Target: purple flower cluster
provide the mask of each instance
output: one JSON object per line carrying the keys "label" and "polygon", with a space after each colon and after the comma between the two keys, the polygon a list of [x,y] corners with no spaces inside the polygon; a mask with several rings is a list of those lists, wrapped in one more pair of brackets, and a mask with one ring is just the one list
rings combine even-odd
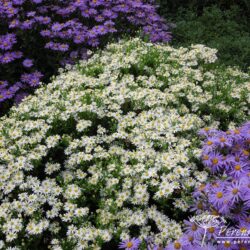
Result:
{"label": "purple flower cluster", "polygon": [[[199,214],[206,212],[211,215],[225,218],[227,222],[227,231],[233,231],[237,230],[242,233],[246,232],[244,236],[250,241],[250,122],[247,122],[240,128],[224,132],[213,129],[206,128],[200,131],[200,135],[204,137],[202,156],[202,162],[210,171],[212,175],[209,183],[203,184],[193,193],[194,203],[192,210]],[[190,238],[194,244],[200,244],[205,231],[194,222],[186,221],[186,236]],[[250,249],[250,244],[234,244],[230,240],[220,244],[216,244],[216,249],[225,249],[229,250],[246,249]],[[207,236],[208,241],[216,243],[218,236],[225,234],[225,230],[221,230],[223,227],[208,227]]]}
{"label": "purple flower cluster", "polygon": [[82,53],[82,48],[89,48],[103,45],[110,40],[110,36],[126,34],[133,35],[140,27],[144,34],[148,36],[151,41],[155,42],[159,41],[167,43],[171,38],[168,27],[157,13],[155,7],[150,0],[146,1],[142,0],[67,0],[63,1],[57,0],[2,0],[0,7],[0,58],[1,74],[0,103],[17,95],[22,94],[30,89],[39,85],[42,75],[48,80],[51,75],[55,74],[58,67],[65,63],[73,63],[75,60],[87,56]]}

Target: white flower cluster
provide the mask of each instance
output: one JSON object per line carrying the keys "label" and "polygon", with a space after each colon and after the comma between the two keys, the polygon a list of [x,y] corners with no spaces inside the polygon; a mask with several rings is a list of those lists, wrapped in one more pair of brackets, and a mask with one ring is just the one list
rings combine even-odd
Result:
{"label": "white flower cluster", "polygon": [[178,214],[187,210],[190,199],[190,194],[193,187],[206,180],[207,174],[198,170],[195,163],[199,157],[198,130],[207,125],[227,126],[231,121],[236,124],[247,117],[249,101],[249,75],[232,69],[224,69],[216,68],[213,63],[216,59],[216,51],[201,45],[185,48],[175,49],[165,45],[154,45],[137,39],[109,45],[107,49],[67,71],[63,71],[48,85],[37,90],[34,96],[29,96],[16,108],[12,108],[8,116],[0,119],[0,222],[1,248],[25,247],[31,249],[38,244],[51,249],[100,249],[102,244],[118,237],[124,239],[134,236],[142,238],[153,234],[159,243],[167,239],[178,238],[181,234],[181,224],[178,220]]}

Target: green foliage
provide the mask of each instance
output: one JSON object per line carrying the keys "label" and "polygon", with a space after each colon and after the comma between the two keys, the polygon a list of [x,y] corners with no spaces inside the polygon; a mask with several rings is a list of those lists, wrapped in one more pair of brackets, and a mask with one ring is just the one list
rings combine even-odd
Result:
{"label": "green foliage", "polygon": [[176,26],[173,30],[173,45],[178,46],[187,46],[198,43],[206,45],[218,49],[219,62],[228,65],[237,65],[244,69],[250,66],[250,39],[249,24],[247,19],[243,14],[240,8],[236,6],[231,7],[229,10],[223,11],[215,6],[205,8],[203,13],[200,17],[194,10],[180,8],[176,15],[172,16],[171,20]]}
{"label": "green foliage", "polygon": [[155,0],[155,2],[161,6],[160,11],[161,14],[166,15],[166,13],[175,13],[180,7],[192,9],[195,13],[200,14],[202,13],[204,8],[209,7],[213,5],[217,6],[219,9],[223,10],[227,10],[231,8],[233,6],[238,5],[241,9],[243,11],[243,15],[245,16],[249,16],[250,14],[250,1],[248,0]]}

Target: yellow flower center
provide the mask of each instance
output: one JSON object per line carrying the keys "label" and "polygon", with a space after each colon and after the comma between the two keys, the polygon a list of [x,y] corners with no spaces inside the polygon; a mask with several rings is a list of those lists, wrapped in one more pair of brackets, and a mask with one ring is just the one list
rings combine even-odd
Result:
{"label": "yellow flower center", "polygon": [[224,243],[224,246],[229,248],[231,245],[232,244],[228,241]]}
{"label": "yellow flower center", "polygon": [[204,155],[203,158],[204,160],[208,160],[209,158],[209,156],[208,155]]}
{"label": "yellow flower center", "polygon": [[236,188],[235,187],[232,191],[232,192],[235,196],[237,194],[239,190]]}
{"label": "yellow flower center", "polygon": [[242,246],[238,249],[241,250],[247,250],[247,248],[243,246]]}
{"label": "yellow flower center", "polygon": [[247,150],[243,150],[243,154],[247,156],[249,156],[250,154],[250,152]]}
{"label": "yellow flower center", "polygon": [[236,165],[235,168],[236,172],[237,171],[241,170],[241,166],[240,165]]}
{"label": "yellow flower center", "polygon": [[223,137],[221,137],[220,140],[220,142],[225,142],[227,140]]}
{"label": "yellow flower center", "polygon": [[128,242],[127,244],[127,248],[132,248],[133,247],[133,243],[132,242]]}
{"label": "yellow flower center", "polygon": [[214,227],[209,227],[211,228],[208,228],[209,233],[214,233],[215,231]]}
{"label": "yellow flower center", "polygon": [[181,244],[179,242],[175,242],[174,245],[175,250],[176,249],[180,249],[181,248]]}
{"label": "yellow flower center", "polygon": [[219,214],[216,210],[212,210],[212,215],[218,216]]}
{"label": "yellow flower center", "polygon": [[213,144],[213,142],[211,141],[207,141],[207,145],[209,145],[209,146]]}
{"label": "yellow flower center", "polygon": [[197,208],[201,210],[203,209],[203,205],[200,201],[197,205]]}
{"label": "yellow flower center", "polygon": [[219,199],[223,197],[223,193],[221,192],[217,192],[217,196],[216,194],[217,198],[219,198]]}
{"label": "yellow flower center", "polygon": [[241,229],[240,227],[240,231],[243,233],[246,233],[247,232],[247,228],[243,227]]}
{"label": "yellow flower center", "polygon": [[213,158],[212,161],[213,164],[217,164],[219,162],[218,158]]}
{"label": "yellow flower center", "polygon": [[196,231],[197,229],[197,227],[194,223],[192,226],[192,231]]}

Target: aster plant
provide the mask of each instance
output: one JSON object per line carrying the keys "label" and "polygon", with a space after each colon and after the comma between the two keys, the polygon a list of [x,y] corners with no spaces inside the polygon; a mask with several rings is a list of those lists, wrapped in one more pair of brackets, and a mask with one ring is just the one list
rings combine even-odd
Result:
{"label": "aster plant", "polygon": [[216,50],[200,45],[177,49],[164,45],[143,42],[139,39],[109,44],[105,50],[96,53],[87,61],[81,61],[77,66],[69,66],[53,79],[51,83],[38,89],[33,96],[29,96],[17,107],[13,107],[8,115],[0,118],[0,237],[5,248],[12,247],[19,249],[108,249],[122,241],[121,247],[135,247],[146,238],[153,237],[155,245],[166,246],[171,240],[170,249],[187,244],[187,238],[178,239],[182,236],[182,220],[189,215],[188,208],[192,200],[191,192],[194,188],[207,180],[207,172],[199,168],[200,141],[196,133],[202,128],[208,126],[220,128],[231,126],[247,120],[249,101],[249,75],[233,69],[214,66],[216,59]]}
{"label": "aster plant", "polygon": [[171,37],[168,31],[168,27],[157,13],[152,1],[135,0],[67,0],[63,1],[57,0],[0,0],[0,11],[0,108],[3,112],[6,108],[7,104],[11,104],[14,99],[17,103],[33,89],[40,85],[41,81],[48,81],[49,77],[56,73],[59,67],[68,63],[72,63],[79,59],[87,58],[87,49],[99,46],[103,46],[108,41],[121,35],[128,34],[132,36],[140,29],[142,30],[142,35],[147,37],[153,42],[165,42],[169,41]]}
{"label": "aster plant", "polygon": [[[220,226],[210,225],[207,230],[207,237],[206,241],[215,249],[228,250],[245,250],[250,249],[250,157],[250,122],[246,122],[243,126],[225,131],[206,128],[201,130],[199,134],[203,137],[202,160],[204,165],[210,172],[209,182],[202,184],[194,191],[193,196],[195,202],[194,207],[199,208],[195,210],[196,214],[201,214],[216,216],[225,220]],[[200,227],[198,222],[185,221],[186,229],[186,234],[182,237],[186,237],[190,238],[189,247],[200,247],[202,249],[211,249],[206,245],[202,248],[202,239],[204,235],[204,228]],[[222,237],[230,236],[230,239]],[[197,205],[202,203],[202,206]],[[210,220],[212,225],[214,223]],[[234,234],[229,232],[235,232]]]}

